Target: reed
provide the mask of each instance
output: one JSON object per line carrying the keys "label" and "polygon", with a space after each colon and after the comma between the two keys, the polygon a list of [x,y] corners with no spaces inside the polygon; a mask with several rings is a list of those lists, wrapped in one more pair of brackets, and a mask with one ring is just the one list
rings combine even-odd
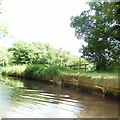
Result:
{"label": "reed", "polygon": [[24,72],[26,68],[26,65],[13,65],[15,66],[10,66],[4,67],[1,69],[2,73],[2,75],[4,75],[16,77],[20,77],[21,76],[22,77]]}

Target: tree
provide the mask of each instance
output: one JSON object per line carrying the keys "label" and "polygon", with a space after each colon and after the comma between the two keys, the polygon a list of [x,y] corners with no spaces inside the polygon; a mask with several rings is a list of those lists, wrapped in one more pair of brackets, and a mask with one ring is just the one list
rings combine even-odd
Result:
{"label": "tree", "polygon": [[9,51],[8,53],[8,49],[3,47],[0,47],[0,66],[6,66],[12,64],[12,55]]}
{"label": "tree", "polygon": [[120,13],[119,15],[120,7],[120,2],[116,3],[112,2],[90,2],[92,3],[88,3],[90,7],[90,9],[81,13],[80,16],[72,17],[71,18],[71,27],[75,28],[75,35],[78,39],[82,38],[87,42],[87,46],[82,46],[84,47],[80,50],[83,54],[83,56],[82,57],[94,63],[95,63],[97,71],[98,70],[107,70],[116,65],[116,66],[119,65],[120,57],[119,53],[120,51],[120,28]]}
{"label": "tree", "polygon": [[13,55],[13,63],[18,64],[25,64],[32,63],[33,50],[32,49],[31,45],[27,43],[22,41],[17,41],[19,42],[14,43],[12,48],[9,49],[9,50]]}
{"label": "tree", "polygon": [[2,6],[3,0],[0,0],[0,39],[8,34],[8,27],[4,22],[2,19],[3,15],[3,4]]}
{"label": "tree", "polygon": [[61,49],[57,50],[54,48],[49,44],[45,44],[38,42],[31,43],[27,43],[22,41],[19,41],[15,43],[12,45],[14,46],[9,49],[9,50],[13,55],[13,63],[18,64],[41,64],[54,65],[54,64],[59,65],[72,64],[76,59],[77,61],[77,58],[73,56],[73,55],[68,52]]}

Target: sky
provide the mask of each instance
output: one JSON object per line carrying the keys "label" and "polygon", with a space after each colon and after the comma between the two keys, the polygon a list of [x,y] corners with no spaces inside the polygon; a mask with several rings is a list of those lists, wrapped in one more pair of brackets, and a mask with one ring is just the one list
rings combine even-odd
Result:
{"label": "sky", "polygon": [[[88,5],[85,4],[85,0],[4,0],[5,13],[4,14],[4,22],[8,24],[10,33],[16,40],[23,40],[28,42],[35,41],[47,42],[57,48],[62,48],[71,52],[76,55],[80,55],[78,51],[78,50],[84,42],[83,40],[78,40],[75,36],[75,29],[70,27],[70,22],[71,24],[70,18],[73,16],[80,15],[81,12],[88,9]],[[10,40],[6,39],[4,41],[0,41],[0,44],[4,46],[10,46],[14,40]]]}

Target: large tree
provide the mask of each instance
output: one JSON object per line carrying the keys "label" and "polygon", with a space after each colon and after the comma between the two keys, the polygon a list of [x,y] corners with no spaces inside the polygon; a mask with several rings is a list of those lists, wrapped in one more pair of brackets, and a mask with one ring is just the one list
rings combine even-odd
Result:
{"label": "large tree", "polygon": [[3,0],[0,0],[0,39],[8,34],[8,27],[4,22],[2,16],[3,18],[3,11],[4,13],[3,4]]}
{"label": "large tree", "polygon": [[9,52],[11,52],[13,56],[13,63],[16,64],[44,64],[51,65],[55,64],[59,65],[63,65],[68,64],[66,65],[73,64],[77,59],[78,58],[74,56],[70,53],[61,49],[58,50],[54,48],[49,44],[41,43],[39,42],[29,43],[21,41],[18,41],[13,44],[13,45],[9,50]]}
{"label": "large tree", "polygon": [[83,46],[82,50],[83,56],[81,56],[88,60],[95,63],[96,65],[96,69],[99,70],[104,70],[111,69],[111,67],[119,65],[120,57],[119,53],[120,51],[120,13],[120,2],[90,2],[92,3],[88,3],[90,7],[90,9],[81,13],[80,16],[71,17],[71,27],[75,28],[75,36],[79,39],[83,38],[87,43],[87,46]]}
{"label": "large tree", "polygon": [[0,47],[0,66],[5,66],[13,64],[12,63],[12,53],[8,52],[8,49],[3,47]]}

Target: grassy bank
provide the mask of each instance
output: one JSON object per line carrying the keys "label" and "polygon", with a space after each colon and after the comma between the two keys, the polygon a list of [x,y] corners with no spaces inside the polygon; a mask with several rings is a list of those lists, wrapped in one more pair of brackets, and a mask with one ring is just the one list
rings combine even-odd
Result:
{"label": "grassy bank", "polygon": [[70,71],[67,68],[55,65],[50,66],[44,65],[39,65],[33,64],[35,65],[19,65],[6,67],[2,68],[2,75],[5,75],[14,77],[18,77],[31,79],[38,80],[42,80],[55,83],[57,84],[61,84],[59,83],[61,82],[64,75],[65,71]]}
{"label": "grassy bank", "polygon": [[6,67],[2,69],[2,74],[4,75],[16,77],[20,77],[29,79],[40,80],[54,83],[55,84],[62,85],[70,87],[72,86],[73,87],[81,88],[85,90],[96,91],[104,95],[105,93],[107,94],[111,94],[114,96],[118,96],[120,95],[120,91],[118,77],[117,71],[116,73],[105,72],[101,72],[79,71],[72,70],[69,68],[67,68],[59,66],[54,65],[50,66],[44,65],[15,65],[17,66],[12,66]]}

